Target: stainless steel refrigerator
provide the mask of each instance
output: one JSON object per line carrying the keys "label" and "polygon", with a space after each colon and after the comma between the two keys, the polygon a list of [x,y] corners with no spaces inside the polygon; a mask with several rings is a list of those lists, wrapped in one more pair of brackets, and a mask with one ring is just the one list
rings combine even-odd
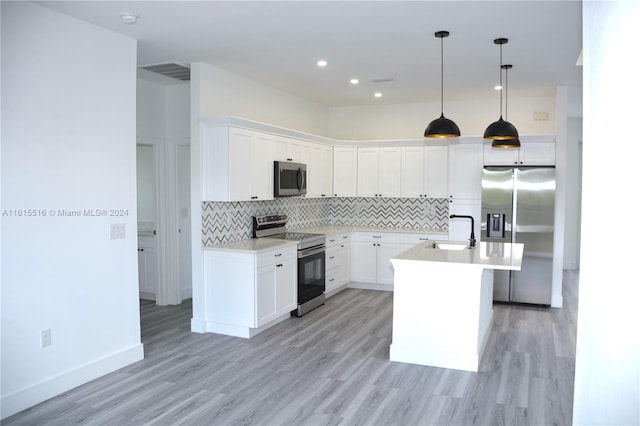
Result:
{"label": "stainless steel refrigerator", "polygon": [[485,167],[483,171],[482,184],[482,200],[481,241],[524,243],[524,255],[521,271],[494,271],[494,301],[547,305],[551,305],[554,226],[555,185],[555,167]]}

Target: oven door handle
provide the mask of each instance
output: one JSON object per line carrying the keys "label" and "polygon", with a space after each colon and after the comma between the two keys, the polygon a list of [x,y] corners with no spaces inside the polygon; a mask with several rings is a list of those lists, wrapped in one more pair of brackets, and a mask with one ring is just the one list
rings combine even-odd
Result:
{"label": "oven door handle", "polygon": [[324,253],[326,249],[324,245],[323,246],[317,247],[313,247],[308,249],[300,250],[298,253],[298,258],[302,258],[316,254],[320,253]]}

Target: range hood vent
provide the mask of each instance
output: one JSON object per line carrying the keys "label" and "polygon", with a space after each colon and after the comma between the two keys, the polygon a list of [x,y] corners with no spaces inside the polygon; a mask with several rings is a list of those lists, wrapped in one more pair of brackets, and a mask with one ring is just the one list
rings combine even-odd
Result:
{"label": "range hood vent", "polygon": [[140,67],[143,69],[163,75],[169,77],[184,81],[190,81],[190,68],[187,66],[179,63],[173,62],[169,63],[164,63],[152,65],[144,66]]}

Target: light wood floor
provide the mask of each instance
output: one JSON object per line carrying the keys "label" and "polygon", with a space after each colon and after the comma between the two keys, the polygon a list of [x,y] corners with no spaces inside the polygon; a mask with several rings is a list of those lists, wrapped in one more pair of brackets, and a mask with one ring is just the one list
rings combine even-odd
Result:
{"label": "light wood floor", "polygon": [[190,333],[191,304],[186,302],[179,306],[161,307],[141,301],[142,335],[146,355],[144,360],[84,385],[4,420],[5,425],[75,424],[116,425],[160,424],[217,425],[281,424],[302,425],[342,424],[347,425],[570,425],[572,418],[577,302],[577,272],[564,271],[564,309],[495,305],[493,327],[480,372],[475,373],[390,362],[388,356],[391,339],[392,293],[349,289],[328,300],[326,305],[301,318],[292,318],[250,340],[211,334]]}

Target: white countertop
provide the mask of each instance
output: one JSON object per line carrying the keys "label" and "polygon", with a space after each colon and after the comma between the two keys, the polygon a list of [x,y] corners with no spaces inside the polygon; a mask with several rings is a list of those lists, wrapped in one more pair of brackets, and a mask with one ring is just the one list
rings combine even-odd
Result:
{"label": "white countertop", "polygon": [[[232,251],[245,252],[259,252],[297,244],[297,241],[289,241],[280,239],[260,238],[258,239],[253,238],[231,242],[217,244],[213,246],[203,246],[204,250]],[[419,234],[431,234],[439,236],[439,238],[446,238],[447,233],[439,232],[434,232],[427,230],[418,230],[402,228],[361,227],[345,226],[338,226],[326,225],[328,226],[310,227],[295,232],[304,232],[322,234],[326,236],[333,236],[354,231],[365,232],[379,232],[396,233]]]}
{"label": "white countertop", "polygon": [[218,244],[214,246],[207,246],[203,247],[204,250],[217,251],[253,252],[257,253],[259,252],[288,247],[297,245],[297,242],[288,240],[269,238],[253,238],[238,241]]}
{"label": "white countertop", "polygon": [[311,227],[303,229],[302,232],[317,233],[324,234],[328,236],[336,235],[349,232],[378,232],[395,233],[418,234],[432,234],[437,235],[442,238],[446,238],[449,234],[447,232],[433,231],[426,229],[391,228],[385,227],[348,226],[344,226],[326,225],[327,226]]}
{"label": "white countertop", "polygon": [[478,242],[476,247],[460,250],[454,250],[436,249],[432,248],[433,242],[428,241],[420,244],[396,256],[391,259],[392,263],[396,261],[403,262],[428,262],[473,265],[489,269],[514,270],[520,270],[522,262],[524,248],[524,244],[516,243]]}

